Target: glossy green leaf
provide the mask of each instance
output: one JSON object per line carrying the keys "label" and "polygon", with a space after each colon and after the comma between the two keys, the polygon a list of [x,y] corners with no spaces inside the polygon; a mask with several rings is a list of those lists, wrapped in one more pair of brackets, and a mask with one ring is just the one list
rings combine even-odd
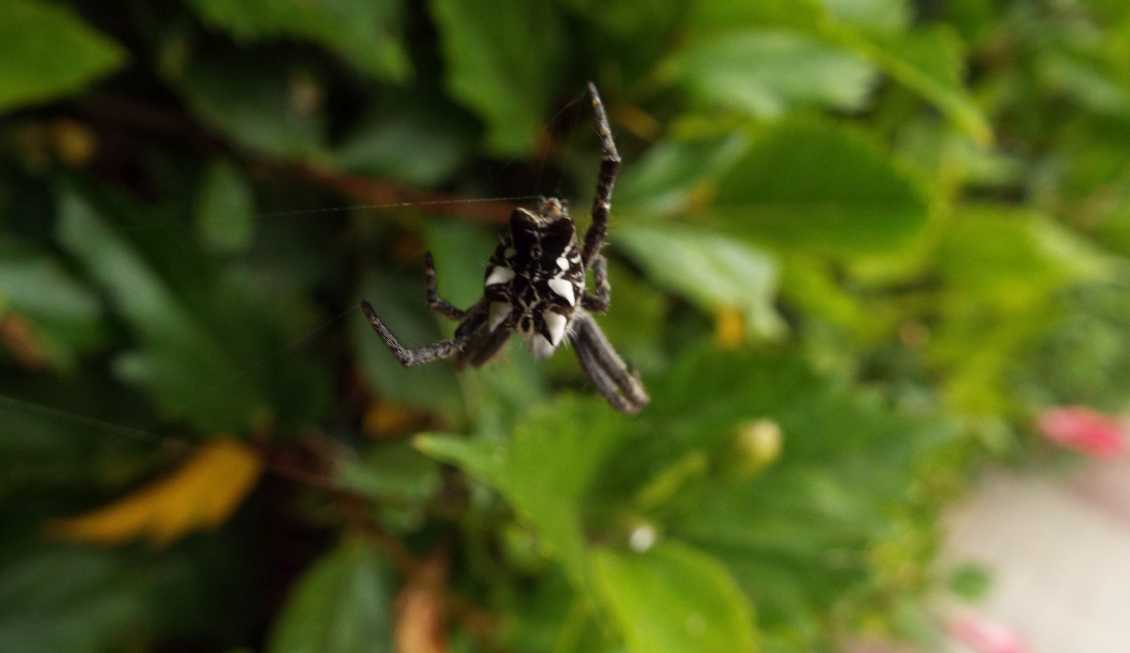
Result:
{"label": "glossy green leaf", "polygon": [[617,242],[642,266],[653,281],[682,294],[705,310],[714,311],[729,307],[739,308],[747,319],[749,330],[760,335],[769,336],[779,333],[783,325],[773,306],[777,287],[776,263],[769,255],[743,243],[707,232],[676,226],[632,224],[617,230]]}
{"label": "glossy green leaf", "polygon": [[757,241],[822,252],[845,252],[880,249],[900,244],[922,227],[927,217],[926,198],[915,183],[880,150],[859,133],[831,125],[815,123],[788,123],[769,128],[719,182],[713,205],[707,209],[728,232]]}
{"label": "glossy green leaf", "polygon": [[518,155],[530,152],[539,136],[551,100],[558,88],[557,81],[565,61],[566,34],[553,4],[542,0],[504,0],[500,3],[481,0],[432,0],[430,5],[441,35],[443,54],[448,66],[447,87],[451,94],[476,112],[487,124],[487,147],[498,155]]}
{"label": "glossy green leaf", "polygon": [[756,30],[748,30],[703,38],[674,55],[664,66],[664,75],[674,79],[690,94],[706,105],[743,112],[756,117],[777,117],[794,108],[813,105],[851,111],[862,108],[876,79],[874,66],[853,54],[795,32]]}
{"label": "glossy green leaf", "polygon": [[411,65],[401,37],[401,4],[399,0],[336,0],[332,2],[309,2],[301,0],[193,0],[191,4],[207,22],[228,30],[239,40],[258,40],[285,37],[307,39],[333,51],[345,61],[372,77],[383,80],[402,81],[411,74]]}
{"label": "glossy green leaf", "polygon": [[0,111],[6,111],[25,104],[41,102],[78,91],[90,82],[111,72],[121,66],[127,58],[124,50],[112,40],[90,28],[69,10],[56,3],[37,0],[7,0],[3,9],[4,18],[0,26]]}
{"label": "glossy green leaf", "polygon": [[268,649],[271,653],[380,653],[393,651],[393,605],[390,573],[384,560],[368,541],[348,539],[315,563],[292,589],[278,621],[274,626]]}
{"label": "glossy green leaf", "polygon": [[254,226],[254,199],[248,183],[238,168],[226,160],[212,163],[206,172],[196,207],[197,232],[204,245],[214,251],[231,253],[245,250],[252,242]]}
{"label": "glossy green leaf", "polygon": [[668,542],[658,546],[644,554],[621,552],[608,549],[597,551],[594,556],[594,577],[632,653],[677,653],[687,651],[714,653],[752,652],[758,650],[751,607],[726,569],[711,557],[690,547]]}

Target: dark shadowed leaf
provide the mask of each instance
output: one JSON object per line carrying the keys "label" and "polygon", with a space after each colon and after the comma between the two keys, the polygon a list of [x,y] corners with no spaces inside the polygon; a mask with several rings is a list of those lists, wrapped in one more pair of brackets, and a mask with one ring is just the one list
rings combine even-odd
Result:
{"label": "dark shadowed leaf", "polygon": [[325,116],[318,97],[317,82],[284,62],[273,62],[272,66],[264,68],[257,58],[249,55],[242,58],[211,59],[204,57],[192,60],[185,68],[171,68],[164,71],[172,83],[184,97],[189,108],[204,123],[240,146],[269,155],[283,158],[312,159],[323,157]]}
{"label": "dark shadowed leaf", "polygon": [[488,124],[487,145],[495,153],[505,155],[525,154],[532,150],[541,129],[549,103],[558,87],[557,81],[563,65],[566,39],[561,20],[552,3],[541,0],[505,0],[498,2],[451,0],[433,0],[430,4],[441,34],[443,54],[448,65],[447,84],[452,95],[474,110]]}
{"label": "dark shadowed leaf", "polygon": [[11,240],[0,239],[0,320],[9,319],[26,321],[29,351],[23,353],[44,363],[66,369],[74,368],[79,354],[99,344],[105,335],[102,320],[102,308],[97,297],[47,254],[23,243]]}
{"label": "dark shadowed leaf", "polygon": [[[0,650],[33,653],[51,653],[59,651],[115,651],[126,645],[149,646],[164,616],[161,609],[171,603],[187,609],[199,609],[190,597],[195,590],[192,577],[182,573],[184,560],[167,555],[161,560],[140,552],[126,553],[36,542],[11,555],[13,547],[7,546],[0,564]],[[169,602],[167,592],[175,592],[179,597]]]}
{"label": "dark shadowed leaf", "polygon": [[88,27],[69,10],[56,3],[36,0],[6,0],[3,10],[4,16],[0,23],[0,113],[26,103],[41,102],[76,91],[91,81],[106,74],[120,66],[126,58],[125,53],[116,43]]}
{"label": "dark shadowed leaf", "polygon": [[[359,309],[349,320],[351,335],[364,378],[382,399],[414,407],[434,410],[453,416],[462,413],[463,401],[452,364],[443,362],[410,368],[401,365],[374,331]],[[385,271],[370,274],[362,286],[361,296],[370,302],[405,346],[414,347],[435,342],[443,337],[426,304],[422,275],[413,277]]]}
{"label": "dark shadowed leaf", "polygon": [[210,166],[204,176],[203,186],[197,199],[196,212],[197,230],[202,243],[212,251],[230,253],[244,250],[252,243],[254,224],[254,199],[247,181],[237,167],[226,161],[217,161]]}
{"label": "dark shadowed leaf", "polygon": [[343,168],[368,175],[386,176],[417,185],[431,186],[439,183],[452,174],[471,153],[476,135],[473,123],[464,113],[458,111],[448,103],[442,103],[431,97],[410,99],[388,108],[383,106],[362,119],[334,152],[335,162]]}
{"label": "dark shadowed leaf", "polygon": [[385,80],[402,81],[410,75],[411,67],[401,36],[401,0],[336,0],[332,2],[310,2],[302,0],[193,0],[192,4],[206,21],[229,30],[237,39],[256,40],[283,37],[307,39],[335,52],[345,61],[372,77]]}
{"label": "dark shadowed leaf", "polygon": [[62,200],[59,238],[66,248],[83,263],[90,275],[111,294],[115,307],[135,328],[143,347],[123,357],[118,368],[124,378],[150,390],[164,412],[171,416],[192,419],[210,429],[238,428],[264,409],[264,397],[253,385],[247,384],[237,393],[218,381],[245,377],[244,371],[224,345],[193,311],[193,307],[160,274],[145,252],[125,238],[87,200],[69,192]]}

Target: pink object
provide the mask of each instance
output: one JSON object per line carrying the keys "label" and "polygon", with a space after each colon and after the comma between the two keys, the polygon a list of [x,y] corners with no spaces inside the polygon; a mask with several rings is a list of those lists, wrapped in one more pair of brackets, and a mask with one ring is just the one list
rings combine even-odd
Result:
{"label": "pink object", "polygon": [[1002,625],[974,615],[964,615],[950,622],[948,630],[951,637],[955,640],[962,643],[977,653],[1030,653],[1030,649],[1023,644],[1014,632]]}
{"label": "pink object", "polygon": [[1080,406],[1070,406],[1050,409],[1041,414],[1036,424],[1047,439],[1091,457],[1107,459],[1121,455],[1126,450],[1126,439],[1122,425],[1115,419],[1089,408]]}

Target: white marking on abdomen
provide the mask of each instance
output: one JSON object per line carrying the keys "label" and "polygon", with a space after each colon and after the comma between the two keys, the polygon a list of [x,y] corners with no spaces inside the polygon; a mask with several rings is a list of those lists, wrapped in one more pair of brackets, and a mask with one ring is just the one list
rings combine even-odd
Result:
{"label": "white marking on abdomen", "polygon": [[499,266],[493,268],[490,273],[485,282],[485,286],[507,283],[514,278],[515,274],[514,271],[509,268]]}
{"label": "white marking on abdomen", "polygon": [[575,298],[573,286],[571,282],[565,279],[558,278],[548,280],[547,285],[552,291],[566,300],[570,306],[575,305]]}

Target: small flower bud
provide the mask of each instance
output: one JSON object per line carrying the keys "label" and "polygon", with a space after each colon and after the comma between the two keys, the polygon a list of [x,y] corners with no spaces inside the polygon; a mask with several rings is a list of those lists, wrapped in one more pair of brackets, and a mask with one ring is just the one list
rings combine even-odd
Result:
{"label": "small flower bud", "polygon": [[737,455],[738,472],[743,476],[752,476],[773,462],[780,456],[783,436],[779,425],[774,420],[763,418],[740,423],[736,430],[735,446]]}

